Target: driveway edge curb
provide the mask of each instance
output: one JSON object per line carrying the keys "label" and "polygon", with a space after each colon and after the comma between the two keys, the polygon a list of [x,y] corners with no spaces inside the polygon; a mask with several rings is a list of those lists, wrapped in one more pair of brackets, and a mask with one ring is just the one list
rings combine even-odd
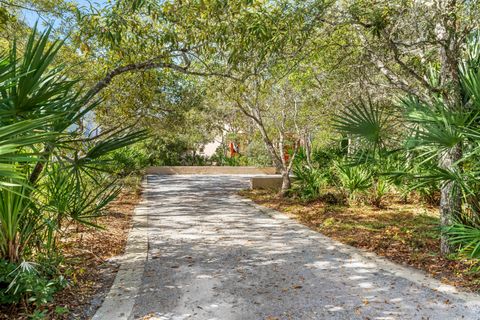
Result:
{"label": "driveway edge curb", "polygon": [[119,259],[120,266],[113,283],[101,306],[92,318],[92,320],[108,320],[112,319],[125,320],[130,319],[134,304],[140,288],[142,281],[145,263],[147,259],[148,249],[148,210],[145,206],[148,202],[147,196],[148,174],[142,182],[142,200],[137,206],[134,211],[132,227],[130,229],[124,254]]}

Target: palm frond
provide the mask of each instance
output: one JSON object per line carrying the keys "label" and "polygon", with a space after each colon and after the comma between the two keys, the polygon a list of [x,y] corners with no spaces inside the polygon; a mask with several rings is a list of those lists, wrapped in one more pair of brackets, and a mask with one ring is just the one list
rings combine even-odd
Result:
{"label": "palm frond", "polygon": [[460,247],[460,252],[461,252],[467,255],[471,258],[480,258],[480,228],[478,227],[457,222],[450,227],[446,229],[446,233],[447,233],[449,237],[449,241],[452,245]]}
{"label": "palm frond", "polygon": [[394,126],[395,120],[393,116],[380,108],[378,105],[370,101],[366,103],[361,100],[345,108],[337,117],[334,122],[334,127],[343,134],[359,138],[369,146],[376,150],[380,149],[385,145],[390,129]]}

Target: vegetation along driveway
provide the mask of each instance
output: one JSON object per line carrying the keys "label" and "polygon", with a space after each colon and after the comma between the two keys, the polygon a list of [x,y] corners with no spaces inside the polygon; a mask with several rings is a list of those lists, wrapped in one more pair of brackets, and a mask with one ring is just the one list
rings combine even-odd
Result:
{"label": "vegetation along driveway", "polygon": [[480,300],[473,294],[459,293],[453,288],[430,278],[415,270],[399,266],[375,256],[341,244],[313,231],[271,210],[260,207],[236,195],[237,191],[248,186],[248,176],[169,176],[149,175],[147,180],[143,202],[137,210],[136,224],[129,241],[127,254],[112,290],[94,318],[155,319],[215,319],[219,320],[242,319],[437,319],[478,319],[480,314]]}

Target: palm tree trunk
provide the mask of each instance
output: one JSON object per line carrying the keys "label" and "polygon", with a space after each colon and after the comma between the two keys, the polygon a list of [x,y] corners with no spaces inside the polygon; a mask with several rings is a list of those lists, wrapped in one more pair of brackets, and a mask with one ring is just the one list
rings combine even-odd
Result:
{"label": "palm tree trunk", "polygon": [[[461,207],[462,203],[460,191],[453,181],[447,181],[441,186],[440,211],[440,220],[442,229],[441,234],[441,254],[446,255],[452,252],[452,248],[449,243],[448,238],[445,232],[445,228],[451,225],[453,221],[453,218],[461,212]],[[462,149],[460,144],[443,153],[440,157],[439,162],[440,168],[451,171],[458,170],[455,163],[462,157]]]}
{"label": "palm tree trunk", "polygon": [[46,143],[44,149],[42,152],[42,155],[32,171],[29,178],[29,181],[31,185],[35,185],[39,178],[44,168],[45,164],[45,163],[50,157],[50,155],[53,150],[53,145],[50,143]]}
{"label": "palm tree trunk", "polygon": [[[457,35],[456,10],[457,0],[445,0],[438,2],[439,9],[447,13],[448,18],[440,21],[436,26],[436,35],[437,39],[440,43],[439,53],[440,63],[440,74],[441,84],[446,90],[443,91],[443,98],[449,110],[459,112],[463,110],[462,92],[458,67],[460,58],[460,41]],[[440,220],[442,229],[441,236],[441,253],[444,255],[451,253],[452,249],[448,242],[448,238],[445,232],[445,228],[451,225],[453,218],[461,212],[462,199],[460,191],[453,181],[445,181],[441,187],[440,212]],[[446,170],[453,172],[457,170],[461,170],[456,163],[462,158],[462,144],[457,145],[442,153],[439,158],[439,167]]]}

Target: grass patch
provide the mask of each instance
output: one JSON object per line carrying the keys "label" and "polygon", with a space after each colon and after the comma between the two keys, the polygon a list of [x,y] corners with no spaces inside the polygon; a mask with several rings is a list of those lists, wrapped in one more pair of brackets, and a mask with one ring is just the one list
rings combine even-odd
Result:
{"label": "grass patch", "polygon": [[257,203],[285,213],[310,228],[341,242],[376,253],[393,261],[423,270],[434,277],[452,285],[474,291],[480,291],[480,270],[478,262],[456,255],[442,257],[439,250],[440,244],[440,237],[438,208],[430,207],[417,203],[402,203],[391,200],[381,209],[365,205],[331,205],[321,201],[315,201],[306,203],[296,199],[284,198],[279,198],[275,193],[262,190],[248,190],[239,193],[243,196],[251,199]]}

